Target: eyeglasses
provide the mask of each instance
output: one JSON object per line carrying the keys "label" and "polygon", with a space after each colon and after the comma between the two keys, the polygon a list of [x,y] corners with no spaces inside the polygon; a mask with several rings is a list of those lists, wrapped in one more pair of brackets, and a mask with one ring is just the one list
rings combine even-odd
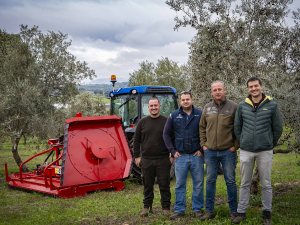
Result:
{"label": "eyeglasses", "polygon": [[188,91],[183,91],[179,94],[182,95],[190,95],[191,99],[192,97],[192,95],[190,90]]}
{"label": "eyeglasses", "polygon": [[179,94],[191,94],[191,91],[183,91]]}

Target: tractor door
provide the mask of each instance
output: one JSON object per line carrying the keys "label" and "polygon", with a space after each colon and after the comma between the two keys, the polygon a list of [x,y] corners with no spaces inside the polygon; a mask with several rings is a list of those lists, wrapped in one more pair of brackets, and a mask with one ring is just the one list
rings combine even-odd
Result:
{"label": "tractor door", "polygon": [[122,120],[123,124],[125,128],[130,126],[131,124],[135,124],[138,120],[138,95],[125,94],[123,95],[117,95],[111,98],[111,115],[115,115],[119,116]]}

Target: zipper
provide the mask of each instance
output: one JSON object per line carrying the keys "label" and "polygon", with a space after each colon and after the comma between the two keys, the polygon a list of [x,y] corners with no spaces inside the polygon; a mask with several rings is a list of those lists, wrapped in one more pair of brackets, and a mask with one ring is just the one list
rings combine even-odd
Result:
{"label": "zipper", "polygon": [[255,139],[254,139],[256,135],[256,129],[257,117],[257,113],[260,107],[265,104],[265,103],[267,99],[266,97],[260,104],[257,108],[255,112],[255,117],[254,126],[253,141],[253,145],[252,149],[254,150],[255,148],[254,147],[255,143]]}
{"label": "zipper", "polygon": [[257,115],[257,111],[259,107],[259,105],[255,112],[255,116],[254,120],[255,118],[254,122],[254,126],[253,139],[253,143],[252,148],[254,151],[255,147],[254,149],[255,142],[255,140],[256,128],[255,130],[256,126]]}
{"label": "zipper", "polygon": [[[216,148],[218,151],[217,139],[218,141],[217,134],[218,128],[218,124],[219,110],[220,112],[218,105],[217,106],[218,108],[217,113],[217,117],[216,130]],[[221,104],[221,103],[220,102],[220,104]]]}
{"label": "zipper", "polygon": [[221,100],[220,105],[218,105],[215,103],[217,107],[218,111],[217,109],[217,116],[216,131],[216,148],[218,151],[218,146],[217,142],[218,138],[217,139],[218,125],[218,120],[219,114],[221,110],[224,106],[224,103],[222,106],[222,102]]}

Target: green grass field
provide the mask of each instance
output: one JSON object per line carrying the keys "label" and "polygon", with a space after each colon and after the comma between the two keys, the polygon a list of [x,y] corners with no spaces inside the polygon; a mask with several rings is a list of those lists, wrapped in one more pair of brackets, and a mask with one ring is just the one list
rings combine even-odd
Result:
{"label": "green grass field", "polygon": [[98,100],[100,98],[103,103],[106,104],[110,104],[110,98],[107,97],[103,95],[93,95],[91,96],[93,100]]}
{"label": "green grass field", "polygon": [[[167,216],[162,215],[162,211],[160,207],[160,197],[157,185],[155,185],[154,213],[145,218],[138,217],[143,207],[143,188],[131,178],[125,181],[126,186],[124,190],[119,192],[109,192],[99,191],[89,194],[85,197],[79,197],[71,199],[63,199],[45,195],[38,193],[30,193],[9,188],[5,180],[4,164],[8,162],[8,167],[9,173],[16,173],[18,169],[13,159],[11,151],[11,145],[5,143],[0,150],[0,224],[91,224],[231,224],[229,217],[229,210],[227,202],[227,194],[225,182],[223,176],[218,175],[215,211],[218,213],[215,219],[208,221],[202,222],[194,217],[191,207],[192,184],[190,176],[188,179],[187,190],[187,207],[186,216],[177,221],[170,221]],[[273,211],[272,220],[273,224],[300,224],[300,217],[299,213],[300,205],[300,160],[294,153],[288,154],[275,154],[273,159],[272,176],[273,191],[274,195],[273,200]],[[250,206],[247,212],[247,220],[240,224],[262,224],[261,211],[261,198],[260,194],[256,196],[251,196],[250,202]],[[46,148],[45,146],[37,150],[34,145],[20,145],[19,152],[23,161]],[[175,180],[171,182],[172,201],[171,212],[173,209],[175,198],[174,194]],[[32,164],[28,165],[29,168],[34,168],[36,163],[41,163],[44,157],[35,160]],[[237,176],[237,182],[238,188],[240,183],[239,163],[236,170]]]}

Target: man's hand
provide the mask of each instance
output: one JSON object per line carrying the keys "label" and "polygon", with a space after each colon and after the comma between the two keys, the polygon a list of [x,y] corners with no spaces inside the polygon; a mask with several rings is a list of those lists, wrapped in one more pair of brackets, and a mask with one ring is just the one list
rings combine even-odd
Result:
{"label": "man's hand", "polygon": [[139,158],[135,158],[135,162],[138,167],[139,167],[140,161],[141,161],[141,157],[137,157]]}
{"label": "man's hand", "polygon": [[180,153],[178,152],[176,152],[174,156],[174,158],[181,157]]}
{"label": "man's hand", "polygon": [[170,161],[172,165],[174,165],[175,159],[176,158],[170,157]]}
{"label": "man's hand", "polygon": [[233,146],[229,148],[230,151],[235,152],[236,150],[234,146]]}
{"label": "man's hand", "polygon": [[208,148],[205,146],[203,146],[202,149],[205,150]]}
{"label": "man's hand", "polygon": [[196,155],[200,157],[204,155],[199,151],[201,150],[197,150],[193,156],[197,156]]}

